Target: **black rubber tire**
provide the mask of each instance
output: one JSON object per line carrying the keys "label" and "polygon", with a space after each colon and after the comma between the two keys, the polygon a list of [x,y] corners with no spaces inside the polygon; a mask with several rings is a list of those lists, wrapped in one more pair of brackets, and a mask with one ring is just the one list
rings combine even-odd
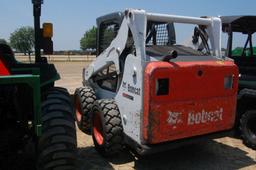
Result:
{"label": "black rubber tire", "polygon": [[252,149],[256,150],[256,110],[251,110],[246,112],[241,116],[239,129],[240,129],[242,139],[244,144],[248,147]]}
{"label": "black rubber tire", "polygon": [[71,108],[73,108],[73,103],[71,102],[71,98],[69,93],[68,90],[62,87],[52,87],[54,88],[50,88],[45,92],[43,94],[44,102],[47,98],[47,100],[52,99],[62,100],[64,102],[68,105],[70,105]]}
{"label": "black rubber tire", "polygon": [[[98,152],[104,156],[111,156],[119,153],[123,148],[123,130],[121,118],[119,110],[114,100],[110,99],[102,99],[104,100],[100,100],[96,101],[94,107],[93,105],[92,114],[92,136],[95,147],[95,148]],[[95,120],[98,113],[99,115],[100,121],[102,129],[103,144],[98,143],[95,136]]]}
{"label": "black rubber tire", "polygon": [[85,86],[76,89],[74,97],[74,102],[76,106],[76,112],[75,116],[77,123],[78,128],[82,131],[87,134],[91,134],[91,110],[96,100],[96,96],[94,91],[91,87]]}
{"label": "black rubber tire", "polygon": [[76,169],[76,160],[77,142],[75,124],[75,120],[73,116],[73,110],[70,98],[68,102],[67,93],[63,91],[51,89],[46,97],[46,100],[42,104],[42,135],[38,141],[38,147],[37,170],[57,170],[59,169],[72,170]]}

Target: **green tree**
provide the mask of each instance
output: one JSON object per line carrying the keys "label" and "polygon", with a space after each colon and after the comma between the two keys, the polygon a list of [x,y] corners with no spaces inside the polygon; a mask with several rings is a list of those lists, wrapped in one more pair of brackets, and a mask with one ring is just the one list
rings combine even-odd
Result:
{"label": "green tree", "polygon": [[96,49],[96,28],[94,25],[92,28],[85,32],[84,36],[81,38],[80,43],[80,47],[82,50],[91,49]]}
{"label": "green tree", "polygon": [[20,52],[24,53],[25,55],[28,54],[29,56],[30,62],[31,60],[30,55],[34,47],[35,42],[34,33],[34,29],[32,27],[28,26],[24,27],[22,27],[16,30],[12,33],[11,34],[10,39],[10,43],[11,47]]}

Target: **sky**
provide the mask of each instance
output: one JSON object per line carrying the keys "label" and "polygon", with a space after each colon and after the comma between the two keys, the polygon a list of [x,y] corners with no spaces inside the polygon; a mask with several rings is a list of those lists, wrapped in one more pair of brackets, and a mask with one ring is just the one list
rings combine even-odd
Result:
{"label": "sky", "polygon": [[[239,15],[256,15],[256,0],[181,0],[44,0],[44,4],[42,6],[42,13],[41,22],[49,22],[53,23],[54,29],[54,34],[53,41],[55,50],[76,50],[80,49],[80,40],[84,33],[93,26],[96,25],[96,18],[109,13],[117,11],[123,11],[127,8],[143,9],[149,12],[169,14],[200,17],[201,16]],[[22,26],[33,26],[33,17],[31,0],[0,0],[0,37],[9,40],[10,33],[14,32],[18,28]]]}

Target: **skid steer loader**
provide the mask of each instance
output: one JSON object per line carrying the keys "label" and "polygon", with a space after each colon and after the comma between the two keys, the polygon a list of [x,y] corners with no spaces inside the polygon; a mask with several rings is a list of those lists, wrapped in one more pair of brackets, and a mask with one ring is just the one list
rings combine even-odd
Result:
{"label": "skid steer loader", "polygon": [[[202,139],[219,137],[227,135],[235,124],[238,81],[238,69],[232,60],[221,55],[221,19],[216,17],[206,18],[190,17],[151,13],[142,10],[129,9],[125,11],[110,14],[97,19],[97,59],[83,70],[83,87],[78,88],[75,93],[76,117],[79,128],[87,134],[91,134],[97,151],[104,155],[119,153],[126,144],[142,155],[162,151]],[[191,32],[191,36],[183,41],[185,35]]]}
{"label": "skid steer loader", "polygon": [[[256,16],[221,16],[222,23],[222,27],[223,33],[227,34],[227,44],[223,45],[227,45],[226,56],[232,58],[237,65],[239,69],[239,87],[237,104],[236,129],[237,134],[242,137],[244,144],[249,147],[255,150],[256,148],[256,85],[256,68],[255,70],[256,62],[255,36],[256,28]],[[240,45],[238,42],[238,39],[240,43],[245,43]]]}

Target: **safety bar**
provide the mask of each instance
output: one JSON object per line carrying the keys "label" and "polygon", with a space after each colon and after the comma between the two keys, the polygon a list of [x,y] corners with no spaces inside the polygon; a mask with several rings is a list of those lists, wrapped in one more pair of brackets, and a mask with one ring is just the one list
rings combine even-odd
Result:
{"label": "safety bar", "polygon": [[206,18],[190,17],[184,16],[170,15],[164,14],[150,13],[146,13],[147,17],[148,20],[162,22],[167,22],[184,23],[190,24],[205,25],[211,25],[212,23],[212,19],[210,18]]}

